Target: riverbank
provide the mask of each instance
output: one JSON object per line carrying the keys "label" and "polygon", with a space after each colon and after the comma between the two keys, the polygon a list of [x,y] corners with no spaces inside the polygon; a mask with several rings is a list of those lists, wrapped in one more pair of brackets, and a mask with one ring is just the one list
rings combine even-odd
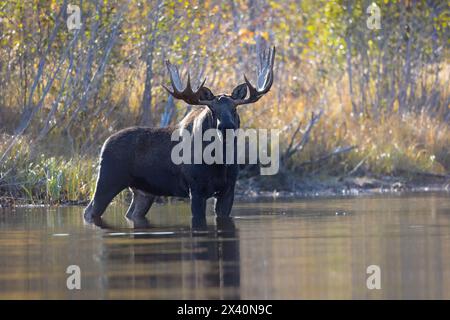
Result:
{"label": "riverbank", "polygon": [[236,192],[236,199],[267,198],[282,198],[280,199],[295,198],[330,197],[337,196],[355,196],[381,194],[395,194],[405,192],[411,193],[418,192],[450,192],[450,177],[424,174],[416,174],[413,176],[386,176],[374,177],[370,176],[352,177],[328,177],[324,178],[312,177],[309,179],[295,179],[291,182],[295,186],[288,189],[281,186],[277,189],[268,190],[261,187],[260,178],[244,180],[239,180]]}
{"label": "riverbank", "polygon": [[[425,173],[418,173],[408,176],[387,176],[331,177],[306,177],[298,178],[288,177],[280,178],[260,176],[238,180],[235,193],[235,201],[247,201],[261,199],[283,199],[352,196],[358,196],[382,194],[416,193],[437,192],[450,192],[450,176],[436,175]],[[57,203],[50,203],[43,201],[32,201],[26,198],[16,198],[8,196],[0,196],[0,208],[27,206],[31,207],[56,205],[61,206],[83,206],[87,204],[88,200],[61,201]],[[130,194],[127,190],[118,195],[115,201],[128,202],[130,198]],[[164,203],[168,201],[166,197],[160,197],[157,202]],[[187,199],[178,198],[172,199],[176,201],[187,201]],[[266,187],[271,185],[276,187]]]}

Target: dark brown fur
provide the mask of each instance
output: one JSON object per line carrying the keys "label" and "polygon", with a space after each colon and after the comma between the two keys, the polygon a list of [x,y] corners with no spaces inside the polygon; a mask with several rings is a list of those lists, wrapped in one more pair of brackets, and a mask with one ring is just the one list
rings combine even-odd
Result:
{"label": "dark brown fur", "polygon": [[[128,128],[115,133],[107,139],[101,151],[99,172],[94,198],[85,210],[85,219],[91,221],[101,216],[110,202],[119,192],[128,187],[133,191],[133,200],[127,212],[127,218],[140,218],[144,217],[154,201],[155,196],[191,197],[193,204],[193,215],[202,217],[205,213],[206,199],[213,196],[217,197],[216,211],[217,215],[230,215],[233,195],[230,197],[230,193],[234,194],[234,187],[238,171],[237,165],[210,165],[202,164],[194,165],[186,164],[176,165],[171,160],[171,149],[179,142],[171,141],[172,132],[182,127],[192,132],[194,125],[194,121],[203,115],[202,124],[203,130],[214,127],[217,123],[212,114],[206,107],[194,108],[176,127],[159,128],[137,127]],[[228,199],[222,199],[224,194]],[[238,118],[235,123],[239,124]]]}
{"label": "dark brown fur", "polygon": [[260,64],[257,87],[252,86],[245,76],[245,82],[237,86],[230,95],[214,95],[210,89],[204,86],[205,79],[195,91],[191,87],[189,75],[186,85],[182,85],[178,69],[167,61],[167,67],[170,75],[172,90],[165,87],[172,96],[191,105],[202,106],[193,110],[175,127],[157,129],[142,127],[135,127],[123,130],[111,136],[105,143],[101,152],[99,173],[94,197],[85,210],[85,219],[91,221],[100,218],[110,202],[119,192],[128,187],[133,191],[133,199],[126,215],[131,218],[143,218],[153,203],[155,196],[191,197],[192,218],[205,219],[206,200],[211,197],[216,197],[215,211],[218,216],[229,216],[231,211],[234,199],[234,190],[238,172],[238,164],[174,164],[171,157],[172,148],[179,142],[170,141],[172,133],[180,128],[184,128],[195,134],[211,128],[224,132],[228,129],[239,129],[240,123],[236,106],[256,102],[269,91],[273,81],[273,68],[275,48],[265,52],[259,54]]}

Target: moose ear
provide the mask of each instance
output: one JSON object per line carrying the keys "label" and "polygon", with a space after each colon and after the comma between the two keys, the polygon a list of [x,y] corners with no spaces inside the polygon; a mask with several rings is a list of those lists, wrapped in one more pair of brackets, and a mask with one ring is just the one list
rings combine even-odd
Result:
{"label": "moose ear", "polygon": [[200,90],[199,95],[199,100],[205,100],[209,101],[214,99],[215,97],[214,95],[210,89],[206,87],[202,87]]}
{"label": "moose ear", "polygon": [[231,97],[235,100],[238,100],[245,99],[245,98],[247,94],[247,84],[244,83],[239,85],[233,90]]}

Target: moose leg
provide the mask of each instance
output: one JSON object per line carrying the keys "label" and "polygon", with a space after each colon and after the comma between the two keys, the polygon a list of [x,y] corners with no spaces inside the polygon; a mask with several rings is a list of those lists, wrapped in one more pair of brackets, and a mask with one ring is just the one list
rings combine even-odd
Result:
{"label": "moose leg", "polygon": [[215,203],[215,207],[214,209],[217,216],[223,217],[227,217],[230,215],[234,200],[234,186],[229,188],[224,192],[218,195]]}
{"label": "moose leg", "polygon": [[198,193],[193,193],[191,190],[191,207],[192,217],[195,219],[204,219],[206,214],[206,197]]}
{"label": "moose leg", "polygon": [[132,201],[126,215],[127,218],[144,218],[153,203],[155,199],[155,196],[143,192],[136,189],[133,189],[133,196]]}
{"label": "moose leg", "polygon": [[111,174],[112,169],[110,168],[109,163],[102,163],[100,167],[99,176],[97,182],[95,193],[93,198],[84,212],[84,217],[86,221],[91,222],[96,218],[100,218],[113,198],[127,186],[124,182],[124,177]]}
{"label": "moose leg", "polygon": [[88,221],[92,221],[93,219],[101,217],[104,212],[109,204],[112,200],[119,192],[124,189],[121,187],[109,187],[106,189],[100,187],[100,184],[97,184],[96,192],[93,198],[84,212],[84,218]]}

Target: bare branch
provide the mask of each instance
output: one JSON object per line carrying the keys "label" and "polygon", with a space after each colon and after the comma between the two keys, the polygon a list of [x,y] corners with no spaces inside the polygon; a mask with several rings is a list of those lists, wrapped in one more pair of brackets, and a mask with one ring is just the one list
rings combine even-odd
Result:
{"label": "bare branch", "polygon": [[[313,111],[311,114],[311,118],[300,141],[296,143],[293,147],[290,145],[282,157],[282,161],[286,161],[296,153],[302,150],[309,140],[311,132],[314,126],[320,119],[323,113],[323,110],[320,110],[318,114],[315,114]],[[292,139],[294,139],[300,129],[298,128],[297,128]]]}

